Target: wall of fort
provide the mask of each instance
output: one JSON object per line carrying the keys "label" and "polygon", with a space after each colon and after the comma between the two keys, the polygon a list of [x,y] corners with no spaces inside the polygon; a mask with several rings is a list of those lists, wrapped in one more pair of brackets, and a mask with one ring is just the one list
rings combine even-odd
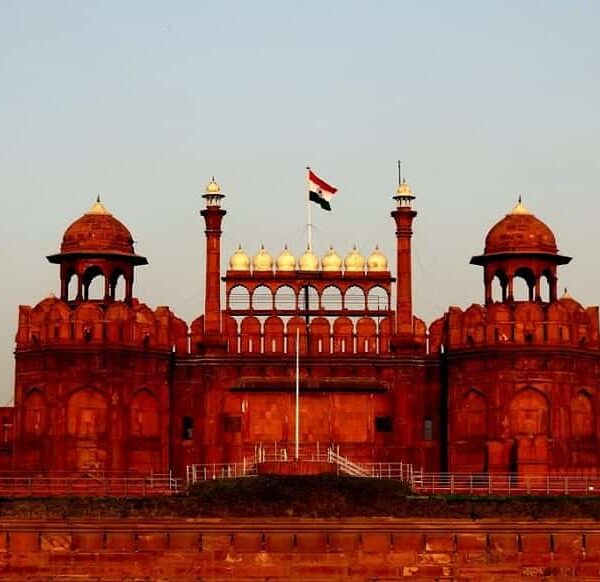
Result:
{"label": "wall of fort", "polygon": [[180,519],[109,519],[56,521],[40,520],[0,520],[0,575],[3,580],[25,580],[53,578],[64,580],[280,580],[451,580],[504,581],[540,578],[547,580],[598,580],[600,573],[600,524],[590,520],[559,521],[394,519],[388,518],[324,520],[290,518],[261,520],[243,519],[184,520]]}

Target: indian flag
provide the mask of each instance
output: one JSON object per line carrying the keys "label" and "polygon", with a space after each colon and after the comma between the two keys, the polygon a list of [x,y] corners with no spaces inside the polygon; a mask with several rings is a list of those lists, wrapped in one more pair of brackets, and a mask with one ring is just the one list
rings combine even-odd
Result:
{"label": "indian flag", "polygon": [[316,175],[309,167],[308,170],[308,181],[309,199],[314,202],[320,205],[323,210],[331,211],[331,207],[330,203],[334,195],[337,191],[337,188],[329,184]]}

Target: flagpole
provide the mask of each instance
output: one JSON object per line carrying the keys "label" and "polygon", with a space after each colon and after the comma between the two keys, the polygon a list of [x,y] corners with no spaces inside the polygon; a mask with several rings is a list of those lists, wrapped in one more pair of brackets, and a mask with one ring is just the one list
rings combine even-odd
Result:
{"label": "flagpole", "polygon": [[300,389],[299,372],[299,328],[297,328],[296,333],[296,372],[295,395],[295,461],[298,462],[299,458],[299,403]]}
{"label": "flagpole", "polygon": [[307,173],[307,216],[308,216],[307,220],[308,242],[308,249],[312,251],[312,230],[311,209],[310,192],[309,175],[310,167],[306,167]]}

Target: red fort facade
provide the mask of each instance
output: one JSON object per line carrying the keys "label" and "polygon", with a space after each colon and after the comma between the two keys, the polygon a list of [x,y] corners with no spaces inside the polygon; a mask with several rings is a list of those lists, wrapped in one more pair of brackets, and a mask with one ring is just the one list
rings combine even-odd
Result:
{"label": "red fort facade", "polygon": [[559,254],[553,232],[520,202],[488,232],[483,253],[470,260],[483,268],[484,304],[474,304],[465,310],[453,306],[429,326],[413,315],[411,273],[412,227],[416,216],[411,189],[405,181],[393,196],[396,249],[394,272],[378,248],[366,260],[355,248],[343,260],[332,248],[320,260],[309,247],[297,260],[286,248],[275,260],[264,248],[251,260],[240,247],[222,274],[220,246],[225,212],[221,205],[224,195],[214,179],[204,193],[205,255],[205,312],[188,326],[167,307],[149,308],[134,295],[134,270],[148,261],[135,253],[130,231],[99,202],[66,229],[59,252],[47,258],[59,266],[60,296],[46,298],[33,307],[21,305],[16,336],[15,408],[3,408],[1,468],[41,472],[101,470],[184,474],[187,464],[235,463],[254,455],[258,447],[273,446],[292,455],[295,439],[296,353],[299,357],[300,412],[299,441],[304,444],[338,447],[343,455],[355,461],[404,461],[433,471],[559,474],[563,473],[598,474],[600,355],[598,307],[585,308],[567,294],[559,298],[557,269],[571,259]]}

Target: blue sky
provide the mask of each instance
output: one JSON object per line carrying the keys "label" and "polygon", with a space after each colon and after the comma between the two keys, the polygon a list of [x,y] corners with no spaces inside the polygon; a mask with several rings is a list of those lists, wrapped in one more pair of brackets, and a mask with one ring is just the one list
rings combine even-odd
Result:
{"label": "blue sky", "polygon": [[239,242],[253,254],[263,242],[275,255],[286,241],[297,255],[306,243],[305,167],[308,163],[340,188],[332,213],[315,212],[315,249],[322,255],[331,242],[344,255],[355,242],[366,255],[377,243],[391,256],[394,240],[391,211],[398,157],[417,195],[414,246],[414,292],[416,313],[430,322],[450,305],[466,306],[482,298],[481,272],[467,261],[481,251],[486,230],[513,206],[520,193],[529,207],[555,230],[561,251],[576,258],[562,273],[559,283],[587,305],[600,302],[600,278],[597,267],[600,162],[599,3],[593,1],[415,2],[387,1],[124,2],[3,0],[0,4],[0,198],[2,202],[0,253],[4,270],[0,308],[0,398],[9,401],[13,386],[12,352],[18,304],[33,304],[58,288],[58,271],[43,258],[58,248],[64,228],[89,207],[98,191],[112,212],[129,226],[151,266],[139,268],[135,294],[152,306],[167,304],[189,322],[202,310],[203,226],[199,215],[201,190],[214,173],[227,194],[223,244],[225,260]]}

